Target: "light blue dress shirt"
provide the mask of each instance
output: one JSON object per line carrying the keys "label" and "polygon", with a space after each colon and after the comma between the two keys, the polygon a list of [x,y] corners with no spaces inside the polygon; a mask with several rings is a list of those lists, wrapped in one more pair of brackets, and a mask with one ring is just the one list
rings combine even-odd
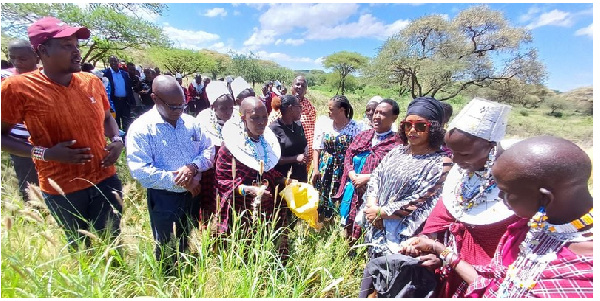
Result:
{"label": "light blue dress shirt", "polygon": [[109,68],[111,71],[113,79],[114,89],[114,96],[117,97],[126,97],[127,95],[125,83],[125,81],[122,74],[120,70],[116,72],[111,68]]}
{"label": "light blue dress shirt", "polygon": [[173,172],[187,164],[194,163],[198,166],[199,172],[208,170],[213,167],[215,154],[214,147],[209,137],[201,131],[200,123],[191,116],[184,114],[178,119],[175,127],[163,120],[156,108],[156,106],[142,115],[130,125],[126,139],[127,161],[132,177],[140,182],[143,187],[178,192],[186,192],[185,188],[175,185]]}

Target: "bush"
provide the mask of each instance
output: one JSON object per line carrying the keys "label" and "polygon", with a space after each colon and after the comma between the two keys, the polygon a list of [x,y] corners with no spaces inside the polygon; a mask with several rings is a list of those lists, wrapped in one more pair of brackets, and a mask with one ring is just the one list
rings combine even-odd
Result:
{"label": "bush", "polygon": [[529,116],[529,112],[527,110],[523,109],[519,111],[519,114],[523,116]]}

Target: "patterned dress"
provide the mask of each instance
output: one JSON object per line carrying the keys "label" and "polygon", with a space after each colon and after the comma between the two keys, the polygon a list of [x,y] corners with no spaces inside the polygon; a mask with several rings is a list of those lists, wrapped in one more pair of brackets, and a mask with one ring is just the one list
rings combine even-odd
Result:
{"label": "patterned dress", "polygon": [[397,253],[401,242],[413,236],[425,221],[435,205],[440,194],[445,175],[443,168],[444,153],[440,151],[422,155],[411,155],[408,146],[400,145],[389,152],[373,172],[369,181],[367,191],[364,196],[363,211],[368,197],[374,197],[384,213],[390,216],[402,211],[408,206],[413,205],[419,207],[401,219],[383,219],[384,230],[378,229],[364,222],[364,217],[361,222],[358,221],[363,213],[359,211],[356,220],[365,227],[365,243],[372,245],[371,254],[383,255]]}
{"label": "patterned dress", "polygon": [[319,166],[320,178],[317,182],[315,188],[320,192],[319,215],[324,214],[324,218],[331,218],[335,213],[339,211],[338,205],[335,205],[332,198],[338,191],[340,184],[340,179],[344,171],[344,162],[346,151],[352,142],[354,137],[360,133],[362,129],[360,124],[352,120],[339,132],[333,127],[333,121],[327,117],[319,120],[315,128],[315,134],[313,144],[314,150],[320,150],[319,155]]}

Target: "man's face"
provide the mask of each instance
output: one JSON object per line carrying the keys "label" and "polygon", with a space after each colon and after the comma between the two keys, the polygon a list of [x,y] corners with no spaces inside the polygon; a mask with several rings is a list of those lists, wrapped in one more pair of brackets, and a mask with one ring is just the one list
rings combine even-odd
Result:
{"label": "man's face", "polygon": [[78,40],[75,35],[68,37],[55,39],[51,39],[44,45],[40,45],[38,49],[42,55],[48,58],[47,62],[54,71],[65,73],[73,73],[81,71],[81,57],[79,47]]}
{"label": "man's face", "polygon": [[114,70],[114,71],[118,71],[119,69],[119,62],[117,58],[115,57],[111,57],[110,56],[109,61],[110,68]]}
{"label": "man's face", "polygon": [[181,116],[183,112],[185,103],[183,92],[180,88],[179,93],[164,94],[153,92],[151,96],[155,103],[157,109],[162,117],[167,121],[172,122],[176,122]]}
{"label": "man's face", "polygon": [[200,84],[202,83],[202,79],[201,76],[196,76],[195,79],[196,84]]}
{"label": "man's face", "polygon": [[22,48],[10,48],[8,51],[8,56],[10,61],[20,74],[28,72],[35,70],[38,62],[38,57],[31,48],[20,47]]}
{"label": "man's face", "polygon": [[129,74],[131,75],[135,75],[137,70],[136,71],[135,65],[129,64],[128,66],[127,64],[127,69]]}
{"label": "man's face", "polygon": [[303,78],[299,77],[294,80],[293,87],[293,94],[302,97],[305,95],[307,88],[306,80]]}
{"label": "man's face", "polygon": [[372,118],[373,127],[377,132],[381,133],[389,131],[397,118],[397,115],[392,115],[393,108],[390,104],[386,103],[381,103],[376,106]]}

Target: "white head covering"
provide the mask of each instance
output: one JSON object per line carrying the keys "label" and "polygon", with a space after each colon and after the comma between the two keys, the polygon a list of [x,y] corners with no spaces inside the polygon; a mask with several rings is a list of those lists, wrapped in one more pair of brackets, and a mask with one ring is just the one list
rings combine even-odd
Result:
{"label": "white head covering", "polygon": [[383,99],[381,96],[377,95],[375,96],[374,96],[369,100],[367,104],[374,102],[376,103],[380,103]]}
{"label": "white head covering", "polygon": [[494,102],[480,98],[474,98],[462,109],[449,125],[448,130],[455,128],[480,138],[494,142],[499,142],[505,135],[508,118],[511,108],[511,106]]}
{"label": "white head covering", "polygon": [[182,75],[180,73],[176,73],[175,78],[178,79],[182,79]]}
{"label": "white head covering", "polygon": [[225,80],[228,84],[229,83],[233,82],[233,78],[232,77],[228,75]]}
{"label": "white head covering", "polygon": [[233,93],[233,96],[236,97],[239,93],[248,88],[251,88],[250,84],[247,82],[241,77],[237,77],[232,81],[230,85]]}
{"label": "white head covering", "polygon": [[217,98],[225,94],[230,94],[229,89],[228,91],[227,84],[223,81],[213,81],[208,85],[206,86],[206,90],[207,96],[211,105],[215,102]]}

